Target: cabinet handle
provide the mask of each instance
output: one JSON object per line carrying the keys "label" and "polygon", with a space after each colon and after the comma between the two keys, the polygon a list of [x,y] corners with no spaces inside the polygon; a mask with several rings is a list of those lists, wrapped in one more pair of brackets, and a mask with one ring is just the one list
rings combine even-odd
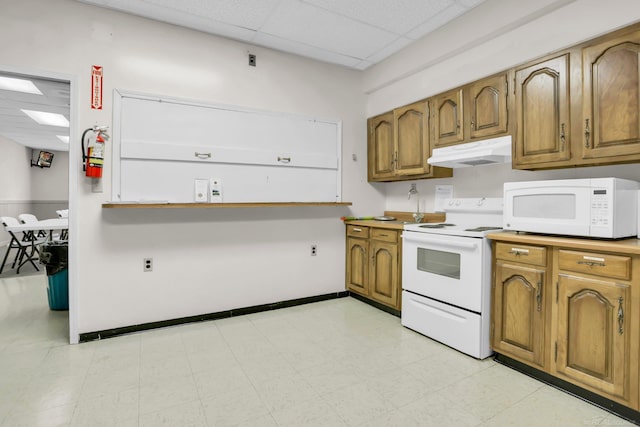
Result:
{"label": "cabinet handle", "polygon": [[473,130],[477,130],[475,128],[475,119],[473,116],[471,119],[471,127]]}
{"label": "cabinet handle", "polygon": [[585,148],[590,148],[590,134],[589,119],[586,119],[585,122]]}
{"label": "cabinet handle", "polygon": [[565,144],[566,140],[565,135],[565,123],[562,123],[561,126],[561,132],[560,136],[561,146],[560,151],[564,151],[565,149]]}
{"label": "cabinet handle", "polygon": [[290,163],[291,161],[291,157],[282,157],[278,156],[276,160],[282,163]]}
{"label": "cabinet handle", "polygon": [[587,265],[591,267],[596,266],[600,267],[604,267],[607,265],[603,262],[587,261],[577,261],[577,264],[583,265]]}
{"label": "cabinet handle", "polygon": [[619,296],[618,301],[619,305],[618,310],[618,332],[621,336],[623,333],[624,313],[622,304],[623,302],[623,298]]}
{"label": "cabinet handle", "polygon": [[529,250],[525,249],[515,248],[511,248],[511,250],[507,253],[512,254],[518,256],[522,255],[527,256],[529,255]]}
{"label": "cabinet handle", "polygon": [[213,157],[211,156],[213,155],[209,152],[210,153],[202,153],[196,152],[195,151],[194,156],[202,159],[209,158]]}
{"label": "cabinet handle", "polygon": [[352,231],[355,232],[362,232],[362,229],[358,228],[352,228]]}
{"label": "cabinet handle", "polygon": [[538,282],[537,292],[536,293],[537,311],[540,312],[541,310],[541,306],[542,290],[542,286],[543,286],[542,282]]}

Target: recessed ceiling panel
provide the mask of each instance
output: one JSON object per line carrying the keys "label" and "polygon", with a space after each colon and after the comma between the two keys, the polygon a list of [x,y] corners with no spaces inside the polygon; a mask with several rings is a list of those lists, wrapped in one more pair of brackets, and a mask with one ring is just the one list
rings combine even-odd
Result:
{"label": "recessed ceiling panel", "polygon": [[453,4],[442,11],[427,21],[407,33],[406,36],[415,40],[420,38],[444,25],[467,11],[465,8],[457,4]]}
{"label": "recessed ceiling panel", "polygon": [[386,46],[396,39],[397,35],[353,20],[295,0],[283,0],[272,16],[263,27],[261,31],[284,39],[295,40],[307,45],[362,59],[366,58],[379,50],[380,46]]}
{"label": "recessed ceiling panel", "polygon": [[353,0],[349,1],[339,0],[301,0],[304,2],[349,18],[361,22],[401,35],[411,30],[425,21],[430,19],[444,9],[454,3],[454,0]]}

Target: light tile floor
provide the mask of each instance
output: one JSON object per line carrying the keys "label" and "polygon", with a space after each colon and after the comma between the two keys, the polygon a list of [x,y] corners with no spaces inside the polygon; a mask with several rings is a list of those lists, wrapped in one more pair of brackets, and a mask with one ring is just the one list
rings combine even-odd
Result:
{"label": "light tile floor", "polygon": [[49,312],[46,299],[46,275],[39,275],[0,280],[0,426],[296,426],[480,426],[485,427],[522,426],[615,426],[631,424],[589,404],[489,360],[478,361],[402,327],[399,319],[351,298],[340,299],[228,319],[174,327],[72,346],[67,344],[67,312]]}

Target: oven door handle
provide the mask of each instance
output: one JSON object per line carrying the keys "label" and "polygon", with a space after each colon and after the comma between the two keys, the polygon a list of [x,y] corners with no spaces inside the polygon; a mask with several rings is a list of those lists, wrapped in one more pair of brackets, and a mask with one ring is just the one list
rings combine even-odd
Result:
{"label": "oven door handle", "polygon": [[435,238],[431,237],[423,238],[405,235],[403,235],[404,240],[408,242],[412,242],[420,244],[424,244],[444,246],[461,249],[474,250],[478,247],[478,243],[476,241],[472,242],[459,242]]}

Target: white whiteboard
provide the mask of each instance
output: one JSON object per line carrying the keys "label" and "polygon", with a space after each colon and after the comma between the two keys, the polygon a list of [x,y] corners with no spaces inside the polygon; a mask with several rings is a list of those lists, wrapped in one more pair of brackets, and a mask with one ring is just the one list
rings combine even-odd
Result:
{"label": "white whiteboard", "polygon": [[194,202],[195,179],[216,179],[222,183],[222,201],[229,203],[258,202],[341,202],[341,121],[262,111],[233,106],[206,104],[183,100],[116,91],[114,95],[113,176],[112,201],[164,201],[176,203]]}

